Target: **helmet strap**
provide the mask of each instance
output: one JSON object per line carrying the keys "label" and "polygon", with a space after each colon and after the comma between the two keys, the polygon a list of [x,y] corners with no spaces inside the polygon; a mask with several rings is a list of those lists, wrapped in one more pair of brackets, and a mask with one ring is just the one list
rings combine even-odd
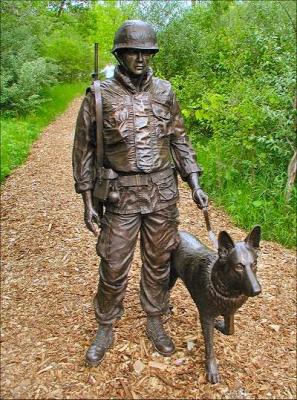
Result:
{"label": "helmet strap", "polygon": [[118,62],[120,66],[124,67],[125,69],[125,67],[121,59],[118,55],[117,52],[112,53],[114,54],[114,56]]}
{"label": "helmet strap", "polygon": [[[119,54],[115,53],[114,54],[120,66],[125,70],[127,74],[131,76],[131,74],[121,59],[118,55]],[[140,77],[136,77],[134,78],[138,78]]]}

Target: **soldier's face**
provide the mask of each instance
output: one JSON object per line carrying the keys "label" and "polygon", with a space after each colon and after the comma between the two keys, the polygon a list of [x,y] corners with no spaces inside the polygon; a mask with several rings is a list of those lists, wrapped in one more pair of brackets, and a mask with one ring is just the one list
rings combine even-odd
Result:
{"label": "soldier's face", "polygon": [[133,75],[138,76],[139,76],[146,72],[148,68],[151,59],[153,55],[152,51],[147,50],[127,49],[124,50],[126,51],[121,52],[119,56],[124,66],[127,70],[127,71]]}

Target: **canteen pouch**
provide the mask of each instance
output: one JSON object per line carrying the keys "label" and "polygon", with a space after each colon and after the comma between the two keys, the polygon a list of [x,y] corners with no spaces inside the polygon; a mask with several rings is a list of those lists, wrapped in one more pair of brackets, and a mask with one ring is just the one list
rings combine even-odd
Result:
{"label": "canteen pouch", "polygon": [[97,200],[103,203],[108,199],[109,189],[110,191],[110,181],[117,178],[118,174],[114,171],[112,169],[108,169],[103,167],[100,167],[96,174],[96,180],[93,195]]}

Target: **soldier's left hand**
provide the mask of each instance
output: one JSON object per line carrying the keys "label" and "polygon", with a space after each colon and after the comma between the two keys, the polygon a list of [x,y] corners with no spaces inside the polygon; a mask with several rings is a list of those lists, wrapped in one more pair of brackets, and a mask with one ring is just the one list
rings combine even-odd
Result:
{"label": "soldier's left hand", "polygon": [[200,209],[206,208],[208,205],[208,197],[206,193],[200,188],[197,188],[192,191],[192,197],[194,201]]}

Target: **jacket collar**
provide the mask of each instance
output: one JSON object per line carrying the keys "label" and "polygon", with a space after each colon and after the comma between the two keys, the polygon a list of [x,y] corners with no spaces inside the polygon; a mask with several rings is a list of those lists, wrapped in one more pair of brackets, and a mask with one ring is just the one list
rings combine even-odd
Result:
{"label": "jacket collar", "polygon": [[131,92],[136,93],[142,91],[146,91],[148,90],[152,80],[153,74],[153,70],[149,67],[147,71],[143,76],[138,87],[137,88],[125,71],[121,66],[117,66],[114,73],[114,76],[117,81]]}

